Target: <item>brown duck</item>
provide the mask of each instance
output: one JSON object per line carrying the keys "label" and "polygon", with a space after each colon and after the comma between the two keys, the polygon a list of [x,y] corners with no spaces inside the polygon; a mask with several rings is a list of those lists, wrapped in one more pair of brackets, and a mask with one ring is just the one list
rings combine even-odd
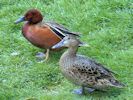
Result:
{"label": "brown duck", "polygon": [[102,65],[91,59],[82,55],[80,55],[76,54],[78,50],[78,46],[80,46],[83,44],[73,35],[68,35],[70,36],[66,36],[64,39],[54,46],[52,48],[67,47],[68,47],[68,49],[61,57],[59,63],[61,70],[65,77],[69,80],[78,85],[83,86],[81,87],[83,88],[74,90],[74,93],[80,94],[84,94],[86,92],[83,90],[87,89],[89,93],[95,90],[104,90],[108,88],[109,87],[115,87],[122,88],[124,85],[118,81],[117,81],[113,75],[113,72],[106,68]]}
{"label": "brown duck", "polygon": [[[22,28],[22,33],[25,38],[32,44],[37,47],[44,49],[46,49],[46,56],[45,60],[47,60],[49,56],[49,52],[50,50],[54,50],[56,49],[51,49],[52,46],[56,44],[64,38],[66,34],[75,34],[75,33],[70,31],[62,25],[55,22],[50,21],[52,22],[43,21],[43,16],[39,10],[35,9],[31,9],[27,11],[24,15],[25,16],[23,16],[14,22],[17,24],[21,22],[25,21],[25,23]],[[44,55],[43,53],[39,53],[39,55],[36,55],[39,57],[40,54],[40,57]]]}

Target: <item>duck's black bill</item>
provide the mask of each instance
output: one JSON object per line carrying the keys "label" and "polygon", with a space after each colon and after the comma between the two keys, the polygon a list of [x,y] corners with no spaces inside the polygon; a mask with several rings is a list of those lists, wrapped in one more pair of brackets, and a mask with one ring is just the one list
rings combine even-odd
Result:
{"label": "duck's black bill", "polygon": [[21,22],[25,21],[25,20],[24,16],[15,21],[15,24],[17,24]]}

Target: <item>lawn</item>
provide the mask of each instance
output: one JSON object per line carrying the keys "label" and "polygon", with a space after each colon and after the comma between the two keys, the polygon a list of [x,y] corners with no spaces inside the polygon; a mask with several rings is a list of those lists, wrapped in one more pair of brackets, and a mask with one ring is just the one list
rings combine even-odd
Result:
{"label": "lawn", "polygon": [[[63,100],[132,100],[133,96],[133,4],[132,0],[0,0],[0,100]],[[58,62],[61,55],[64,51],[56,52],[51,52],[50,57],[48,61],[43,63],[37,63],[35,56],[36,53],[44,50],[42,50],[33,46],[22,36],[21,31],[22,23],[15,26],[14,21],[24,14],[27,10],[33,8],[35,8],[40,10],[44,16],[45,21],[52,20],[64,25],[64,26],[69,28],[70,30],[82,33],[81,40],[89,44],[91,47],[85,47],[79,48],[79,53],[87,56],[92,58],[105,65],[110,69],[117,73],[116,77],[122,82],[127,85],[124,89],[112,89],[106,92],[95,92],[91,94],[84,96],[79,96],[71,93],[72,89],[79,88],[70,82],[65,79],[61,73],[59,67]],[[19,55],[12,55],[16,52]]]}

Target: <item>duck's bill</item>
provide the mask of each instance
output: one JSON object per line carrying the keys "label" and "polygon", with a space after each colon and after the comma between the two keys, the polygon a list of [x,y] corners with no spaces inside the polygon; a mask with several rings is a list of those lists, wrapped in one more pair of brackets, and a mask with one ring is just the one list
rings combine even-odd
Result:
{"label": "duck's bill", "polygon": [[61,41],[53,46],[52,45],[52,49],[55,49],[60,48],[64,46],[64,40],[61,40]]}
{"label": "duck's bill", "polygon": [[25,20],[24,16],[20,18],[15,21],[15,24],[17,24],[24,21]]}
{"label": "duck's bill", "polygon": [[[67,44],[68,41],[62,40],[61,41],[52,47],[52,49],[55,49],[63,47],[68,47]],[[85,43],[80,42],[79,47],[89,47],[89,45]]]}

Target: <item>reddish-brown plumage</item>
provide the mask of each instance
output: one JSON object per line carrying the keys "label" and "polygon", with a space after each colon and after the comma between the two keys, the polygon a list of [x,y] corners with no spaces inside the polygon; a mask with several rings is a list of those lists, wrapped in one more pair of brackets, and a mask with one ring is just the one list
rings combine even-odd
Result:
{"label": "reddish-brown plumage", "polygon": [[[32,9],[28,11],[24,14],[24,16],[20,18],[15,22],[16,24],[22,22],[22,21],[26,21],[27,22],[23,25],[22,32],[25,38],[31,43],[35,46],[38,46],[36,47],[47,49],[46,56],[46,60],[48,57],[49,51],[51,48],[53,46],[62,40],[66,35],[67,34],[69,34],[78,35],[73,32],[71,32],[67,29],[63,27],[64,26],[58,24],[54,22],[42,22],[43,18],[42,14],[37,10],[36,9]],[[58,50],[56,49],[51,49],[54,50]],[[57,49],[59,50],[62,48]]]}
{"label": "reddish-brown plumage", "polygon": [[23,26],[22,32],[25,38],[29,41],[34,45],[40,48],[48,48],[46,49],[50,48],[61,40],[61,38],[60,38],[54,33],[50,30],[49,26],[42,26],[35,24],[31,25],[27,23]]}
{"label": "reddish-brown plumage", "polygon": [[22,29],[22,32],[25,38],[35,46],[39,47],[40,48],[44,48],[49,49],[54,45],[60,41],[61,39],[58,35],[53,32],[48,25],[42,22],[43,18],[41,13],[37,10],[36,9],[33,9],[29,10],[29,11],[25,13],[24,17],[24,21],[27,21],[24,25]]}

